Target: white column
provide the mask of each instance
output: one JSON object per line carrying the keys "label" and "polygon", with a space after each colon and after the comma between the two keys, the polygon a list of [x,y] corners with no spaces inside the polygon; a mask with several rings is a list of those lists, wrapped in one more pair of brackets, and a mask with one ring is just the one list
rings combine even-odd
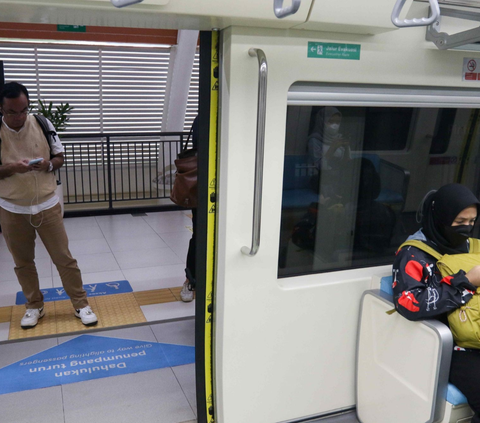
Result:
{"label": "white column", "polygon": [[[193,30],[178,30],[177,45],[172,47],[168,72],[164,107],[164,111],[161,128],[161,132],[183,132],[190,83],[193,65],[197,46],[199,31]],[[163,187],[163,182],[170,186],[170,179],[175,172],[175,168],[173,164],[171,166],[167,165],[164,169],[159,169],[158,181],[159,183],[159,188]],[[172,164],[176,156],[176,151],[165,146],[165,155],[171,158]],[[162,159],[163,149],[160,149],[160,163],[163,167]]]}

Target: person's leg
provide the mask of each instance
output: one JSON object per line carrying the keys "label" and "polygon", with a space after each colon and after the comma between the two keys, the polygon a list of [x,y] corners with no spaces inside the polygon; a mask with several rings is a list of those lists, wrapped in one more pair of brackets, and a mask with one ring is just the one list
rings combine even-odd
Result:
{"label": "person's leg", "polygon": [[27,300],[26,305],[26,309],[38,309],[43,307],[43,295],[40,289],[38,275],[34,260],[35,256],[35,241],[36,235],[35,230],[30,223],[30,215],[25,215],[12,213],[0,208],[0,220],[2,227],[4,238],[15,263],[15,272],[24,294]]}
{"label": "person's leg", "polygon": [[453,351],[450,372],[450,382],[456,386],[466,397],[471,407],[475,414],[472,419],[472,423],[480,423],[480,391],[478,388],[478,383],[480,376],[480,350],[478,351]]}
{"label": "person's leg", "polygon": [[197,212],[195,208],[192,211],[192,236],[189,242],[189,246],[187,254],[185,274],[186,274],[186,279],[184,283],[181,291],[180,296],[183,302],[189,302],[193,301],[196,281],[195,277],[196,255],[196,219]]}
{"label": "person's leg", "polygon": [[191,285],[195,288],[196,276],[196,237],[197,215],[197,210],[192,208],[192,236],[189,242],[189,247],[187,255],[186,270],[186,275],[189,280]]}
{"label": "person's leg", "polygon": [[[68,238],[65,229],[61,212],[61,207],[58,203],[55,207],[44,211],[36,216],[35,226],[40,224],[37,230],[48,252],[60,275],[63,286],[75,309],[82,309],[88,305],[87,295],[84,289],[80,270],[78,267],[77,262],[72,256],[68,247]],[[39,216],[43,213],[43,217]]]}

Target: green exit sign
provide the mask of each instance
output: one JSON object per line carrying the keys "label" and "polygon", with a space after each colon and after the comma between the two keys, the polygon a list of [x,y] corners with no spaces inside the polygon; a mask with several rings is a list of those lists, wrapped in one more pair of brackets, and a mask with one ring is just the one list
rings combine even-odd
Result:
{"label": "green exit sign", "polygon": [[308,42],[308,53],[307,57],[311,58],[332,59],[356,60],[360,60],[360,55],[361,45],[355,44],[326,43],[318,42]]}
{"label": "green exit sign", "polygon": [[62,32],[86,32],[86,26],[74,25],[57,25],[57,31]]}

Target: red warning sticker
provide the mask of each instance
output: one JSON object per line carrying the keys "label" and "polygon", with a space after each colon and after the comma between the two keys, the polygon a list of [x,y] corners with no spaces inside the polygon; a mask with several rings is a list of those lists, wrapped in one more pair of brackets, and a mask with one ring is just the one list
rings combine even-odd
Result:
{"label": "red warning sticker", "polygon": [[476,73],[465,73],[464,80],[477,80],[478,78],[477,79],[478,74]]}
{"label": "red warning sticker", "polygon": [[463,65],[462,80],[465,81],[480,81],[480,73],[475,71],[480,71],[479,64],[480,66],[480,59],[472,58],[464,58]]}

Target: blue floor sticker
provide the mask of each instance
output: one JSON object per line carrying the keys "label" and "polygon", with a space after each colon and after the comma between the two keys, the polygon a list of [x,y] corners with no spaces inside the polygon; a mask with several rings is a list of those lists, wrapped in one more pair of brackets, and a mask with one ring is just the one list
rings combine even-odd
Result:
{"label": "blue floor sticker", "polygon": [[0,395],[9,393],[55,386],[114,376],[183,365],[195,362],[195,347],[187,346],[87,335],[83,335],[64,343],[0,369]]}
{"label": "blue floor sticker", "polygon": [[[132,292],[133,290],[128,281],[124,280],[118,281],[83,285],[88,297],[117,294]],[[70,299],[62,286],[57,288],[42,289],[41,292],[44,294],[44,302],[64,300]],[[17,292],[16,301],[16,305],[22,305],[26,303],[26,299],[22,291]]]}

